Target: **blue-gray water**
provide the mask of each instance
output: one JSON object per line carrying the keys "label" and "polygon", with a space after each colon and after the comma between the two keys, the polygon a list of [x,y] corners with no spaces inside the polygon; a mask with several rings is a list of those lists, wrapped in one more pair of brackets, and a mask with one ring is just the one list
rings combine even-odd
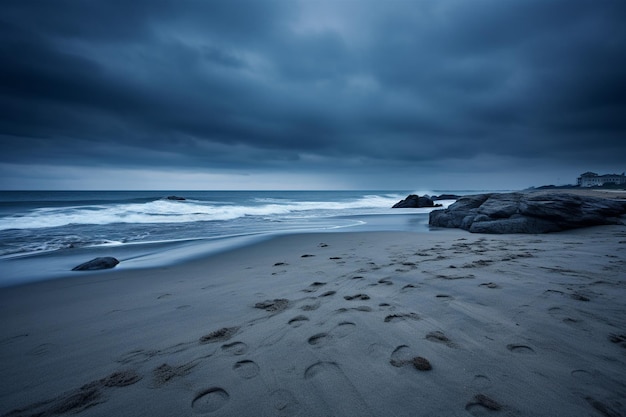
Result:
{"label": "blue-gray water", "polygon": [[[83,191],[0,191],[0,286],[66,275],[72,267],[95,256],[114,256],[123,261],[119,268],[166,264],[252,242],[275,234],[314,231],[358,231],[393,230],[428,232],[428,209],[391,209],[392,205],[410,193],[424,194],[425,191],[408,190],[391,192],[379,191]],[[474,191],[432,190],[431,195],[446,193],[468,194]],[[167,200],[169,194],[184,197],[184,201]]]}

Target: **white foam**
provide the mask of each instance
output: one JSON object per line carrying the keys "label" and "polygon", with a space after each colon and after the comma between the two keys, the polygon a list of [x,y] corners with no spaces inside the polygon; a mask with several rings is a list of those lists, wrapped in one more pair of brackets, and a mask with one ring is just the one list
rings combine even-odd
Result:
{"label": "white foam", "polygon": [[99,225],[118,223],[183,223],[205,221],[226,221],[248,216],[277,216],[293,214],[314,217],[319,214],[344,210],[365,209],[388,209],[402,196],[387,194],[389,195],[368,195],[358,199],[343,201],[300,201],[269,199],[258,205],[233,205],[217,204],[198,201],[183,201],[157,200],[146,203],[45,208],[34,209],[23,214],[0,218],[0,230],[15,229],[30,229],[59,227],[73,224],[78,225],[88,224]]}

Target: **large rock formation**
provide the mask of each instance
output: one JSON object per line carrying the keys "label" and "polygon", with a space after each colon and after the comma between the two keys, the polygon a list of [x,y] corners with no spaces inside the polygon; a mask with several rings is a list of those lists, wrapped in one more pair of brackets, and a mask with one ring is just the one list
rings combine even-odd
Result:
{"label": "large rock formation", "polygon": [[115,267],[120,262],[116,258],[112,257],[99,257],[91,260],[75,267],[71,270],[76,271],[89,271],[94,270],[109,269]]}
{"label": "large rock formation", "polygon": [[599,198],[557,193],[541,194],[509,193],[504,194],[495,193],[466,196],[461,198],[444,210],[436,210],[430,213],[429,222],[431,226],[463,229],[475,233],[546,233],[597,225],[622,224],[620,217],[626,213],[626,202]]}

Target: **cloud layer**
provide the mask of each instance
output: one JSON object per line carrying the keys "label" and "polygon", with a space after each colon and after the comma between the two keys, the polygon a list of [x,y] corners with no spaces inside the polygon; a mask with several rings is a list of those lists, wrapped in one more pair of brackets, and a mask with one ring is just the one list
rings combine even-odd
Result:
{"label": "cloud layer", "polygon": [[626,150],[626,24],[626,4],[622,1],[553,0],[403,1],[234,1],[154,0],[85,2],[73,0],[6,0],[0,6],[0,161],[19,183],[18,166],[95,167],[221,173],[332,173],[354,187],[365,187],[376,177],[378,186],[403,182],[394,175],[497,173],[503,169],[522,172],[532,163],[540,170],[624,169]]}

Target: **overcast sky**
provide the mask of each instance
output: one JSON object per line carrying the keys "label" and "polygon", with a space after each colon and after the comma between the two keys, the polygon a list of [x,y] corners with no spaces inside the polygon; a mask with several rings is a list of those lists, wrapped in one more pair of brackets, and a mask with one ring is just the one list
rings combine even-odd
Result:
{"label": "overcast sky", "polygon": [[574,183],[581,172],[622,173],[626,168],[626,0],[289,0],[209,0],[1,0],[0,11],[0,189],[511,189],[547,184]]}

